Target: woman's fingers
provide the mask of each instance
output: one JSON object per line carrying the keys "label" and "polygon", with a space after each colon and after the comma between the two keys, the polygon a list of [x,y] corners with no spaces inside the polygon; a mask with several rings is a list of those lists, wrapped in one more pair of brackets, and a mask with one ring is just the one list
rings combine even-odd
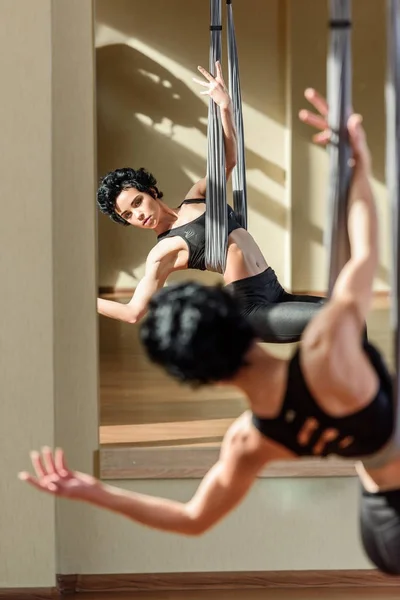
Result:
{"label": "woman's fingers", "polygon": [[42,459],[48,474],[52,474],[56,473],[56,468],[54,462],[53,454],[51,448],[50,448],[46,446],[42,448]]}
{"label": "woman's fingers", "polygon": [[207,87],[209,86],[209,83],[205,81],[200,80],[194,77],[191,79],[198,84],[202,86]]}
{"label": "woman's fingers", "polygon": [[216,70],[217,76],[222,82],[224,81],[223,76],[222,67],[220,62],[218,60],[216,63]]}
{"label": "woman's fingers", "polygon": [[33,477],[30,473],[26,472],[21,472],[18,474],[18,478],[22,481],[24,481],[28,483],[34,487],[38,489],[42,489],[42,487],[36,478]]}
{"label": "woman's fingers", "polygon": [[56,448],[55,453],[55,464],[56,470],[59,475],[63,477],[67,476],[69,472],[66,462],[64,452],[61,448]]}
{"label": "woman's fingers", "polygon": [[315,89],[311,88],[306,88],[304,95],[305,97],[314,107],[322,116],[327,117],[329,109],[328,104],[325,98],[318,93]]}
{"label": "woman's fingers", "polygon": [[23,471],[18,474],[19,479],[40,490],[44,490],[54,494],[61,494],[63,489],[63,477],[67,477],[70,474],[67,467],[63,450],[58,448],[54,451],[48,446],[42,448],[41,453],[35,451],[31,451],[30,455],[33,468],[35,472],[36,476],[31,475],[28,471]]}
{"label": "woman's fingers", "polygon": [[299,117],[301,121],[315,128],[323,130],[327,129],[328,124],[325,118],[319,115],[314,114],[307,110],[301,110],[299,113]]}
{"label": "woman's fingers", "polygon": [[30,454],[31,462],[37,477],[40,479],[46,476],[47,474],[42,462],[42,460],[40,454],[36,451],[32,451]]}
{"label": "woman's fingers", "polygon": [[319,145],[327,145],[331,140],[331,132],[330,130],[326,130],[314,135],[312,138],[313,142]]}
{"label": "woman's fingers", "polygon": [[46,482],[40,481],[32,476],[27,472],[20,472],[18,475],[19,479],[26,482],[33,487],[42,491],[45,490],[53,493],[58,491],[58,487],[56,483],[48,481]]}
{"label": "woman's fingers", "polygon": [[368,170],[371,165],[371,160],[370,151],[368,146],[365,132],[362,123],[363,120],[360,114],[352,114],[348,121],[348,129],[350,141],[356,161],[364,165]]}
{"label": "woman's fingers", "polygon": [[198,66],[198,69],[206,79],[208,79],[209,82],[213,82],[214,80],[214,78],[207,70],[200,66]]}

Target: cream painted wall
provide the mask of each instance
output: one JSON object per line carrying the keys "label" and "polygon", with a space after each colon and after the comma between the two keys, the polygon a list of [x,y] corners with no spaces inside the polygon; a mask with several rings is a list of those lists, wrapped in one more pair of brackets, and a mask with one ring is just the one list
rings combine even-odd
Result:
{"label": "cream painted wall", "polygon": [[2,319],[0,334],[0,371],[1,391],[0,414],[0,454],[2,458],[2,475],[0,479],[0,588],[10,585],[52,585],[54,581],[55,559],[55,525],[54,504],[46,502],[38,495],[30,494],[17,479],[17,472],[26,467],[29,449],[43,443],[53,444],[54,405],[52,269],[52,196],[51,173],[51,57],[49,51],[51,40],[51,0],[30,1],[0,0],[0,64],[2,95],[0,116],[1,182],[3,215],[0,221],[0,278],[2,285],[0,308]]}
{"label": "cream painted wall", "polygon": [[[91,1],[71,0],[52,0],[52,58],[53,208],[53,295],[54,317],[54,370],[55,438],[58,445],[64,448],[71,463],[79,470],[89,472],[93,469],[94,453],[98,446],[98,368],[96,290],[97,285],[96,254],[95,169],[94,35],[93,22],[93,5]],[[85,507],[57,501],[56,524],[57,572],[64,572],[64,564],[73,557],[85,557],[96,543],[96,535],[81,538],[86,525]]]}
{"label": "cream painted wall", "polygon": [[78,547],[84,552],[81,534],[85,522],[80,512],[74,513],[74,506],[55,503],[53,499],[39,494],[17,480],[18,471],[29,468],[29,451],[45,444],[64,446],[76,467],[91,470],[98,437],[97,404],[97,340],[95,244],[96,236],[95,214],[93,13],[91,1],[71,0],[0,0],[0,65],[2,81],[1,140],[1,174],[4,216],[0,221],[0,273],[2,284],[0,307],[3,316],[0,337],[0,376],[1,384],[0,447],[2,459],[0,529],[0,588],[52,586],[66,556]]}
{"label": "cream painted wall", "polygon": [[[361,550],[358,539],[357,506],[357,482],[353,479],[293,479],[259,480],[242,506],[212,531],[199,538],[187,538],[161,533],[125,522],[122,518],[93,509],[78,510],[74,513],[81,526],[80,545],[62,562],[62,573],[142,573],[243,571],[328,569],[362,569],[370,567]],[[114,482],[126,489],[183,500],[189,499],[199,483],[191,480],[160,481]]]}

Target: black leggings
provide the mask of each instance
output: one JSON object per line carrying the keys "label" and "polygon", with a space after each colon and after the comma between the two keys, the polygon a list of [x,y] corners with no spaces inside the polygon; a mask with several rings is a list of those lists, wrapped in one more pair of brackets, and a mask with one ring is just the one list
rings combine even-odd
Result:
{"label": "black leggings", "polygon": [[361,538],[364,550],[371,562],[382,571],[388,574],[395,575],[400,575],[400,489],[385,492],[369,493],[362,487],[361,494],[360,519]]}
{"label": "black leggings", "polygon": [[273,269],[270,267],[258,275],[239,280],[229,284],[227,288],[239,301],[242,313],[251,323],[258,337],[265,342],[274,343],[285,343],[298,342],[306,326],[322,307],[325,302],[325,298],[314,296],[289,294],[280,284]]}

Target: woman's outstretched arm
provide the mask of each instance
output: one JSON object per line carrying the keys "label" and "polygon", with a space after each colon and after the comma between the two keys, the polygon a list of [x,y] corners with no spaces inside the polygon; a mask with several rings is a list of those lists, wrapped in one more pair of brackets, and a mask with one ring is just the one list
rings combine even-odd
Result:
{"label": "woman's outstretched arm", "polygon": [[137,323],[146,314],[148,305],[152,297],[165,283],[167,278],[171,272],[184,268],[187,261],[187,252],[178,247],[174,238],[170,238],[161,241],[152,249],[147,258],[145,274],[138,284],[132,297],[128,303],[122,303],[101,298],[97,298],[97,310],[99,314],[111,318],[133,324]]}

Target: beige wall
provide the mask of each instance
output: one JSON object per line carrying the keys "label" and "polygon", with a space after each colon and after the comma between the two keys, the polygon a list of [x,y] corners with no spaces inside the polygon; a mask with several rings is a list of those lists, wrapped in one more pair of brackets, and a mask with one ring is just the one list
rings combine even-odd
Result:
{"label": "beige wall", "polygon": [[[368,568],[357,539],[357,482],[353,479],[260,480],[243,505],[217,528],[202,539],[187,539],[165,535],[128,523],[121,518],[78,504],[54,501],[22,486],[15,474],[27,466],[28,451],[45,443],[63,444],[74,468],[90,470],[97,441],[97,358],[96,354],[94,172],[92,25],[91,3],[78,0],[38,0],[33,4],[29,1],[0,0],[0,62],[3,89],[1,150],[3,202],[7,209],[0,223],[0,273],[3,289],[0,299],[3,318],[1,333],[1,399],[0,434],[2,459],[0,530],[0,587],[53,586],[56,573],[171,572],[199,570],[217,571],[234,570]],[[189,498],[198,481],[149,481],[123,483],[125,488],[182,499]],[[254,110],[263,110],[263,100],[256,101],[258,83],[254,76],[248,86],[248,101]],[[268,127],[280,129],[279,87],[276,83],[274,120]],[[170,55],[178,62],[182,52],[175,35],[171,35]],[[184,54],[190,66],[199,62],[190,44]],[[200,173],[203,158],[190,157],[190,165]],[[138,10],[134,18],[149,29],[153,27]],[[261,72],[258,54],[250,73]],[[152,46],[156,49],[161,30],[154,31]]]}
{"label": "beige wall", "polygon": [[[57,445],[65,448],[70,462],[81,471],[92,471],[94,454],[98,444],[97,324],[96,305],[96,227],[94,195],[95,179],[94,58],[93,6],[91,1],[71,0],[52,0],[52,116],[53,248],[54,372],[54,401],[55,411],[54,434]],[[85,507],[57,501],[56,522],[57,573],[64,572],[64,565],[76,560],[77,546],[84,557],[96,542],[96,534],[83,538],[82,532],[86,522]]]}
{"label": "beige wall", "polygon": [[97,442],[97,344],[95,301],[96,297],[94,175],[93,15],[91,2],[78,0],[19,0],[0,0],[0,63],[2,83],[1,137],[0,141],[3,217],[0,221],[0,273],[2,284],[0,309],[3,316],[0,338],[0,374],[1,388],[0,443],[2,459],[0,529],[0,588],[52,586],[67,557],[76,552],[77,544],[86,552],[81,533],[84,523],[83,512],[30,490],[16,479],[18,471],[29,467],[29,451],[45,444],[63,445],[77,468],[91,470]]}
{"label": "beige wall", "polygon": [[29,450],[41,443],[53,443],[54,404],[52,272],[52,201],[51,170],[51,59],[49,52],[51,38],[50,1],[43,0],[37,3],[0,0],[0,68],[2,85],[1,132],[1,179],[3,215],[0,221],[0,275],[2,286],[0,301],[2,320],[0,339],[0,375],[1,389],[0,444],[2,460],[0,528],[0,587],[17,584],[22,579],[33,584],[52,583],[55,564],[55,528],[54,505],[37,496],[29,495],[17,479],[17,472],[25,467]]}

